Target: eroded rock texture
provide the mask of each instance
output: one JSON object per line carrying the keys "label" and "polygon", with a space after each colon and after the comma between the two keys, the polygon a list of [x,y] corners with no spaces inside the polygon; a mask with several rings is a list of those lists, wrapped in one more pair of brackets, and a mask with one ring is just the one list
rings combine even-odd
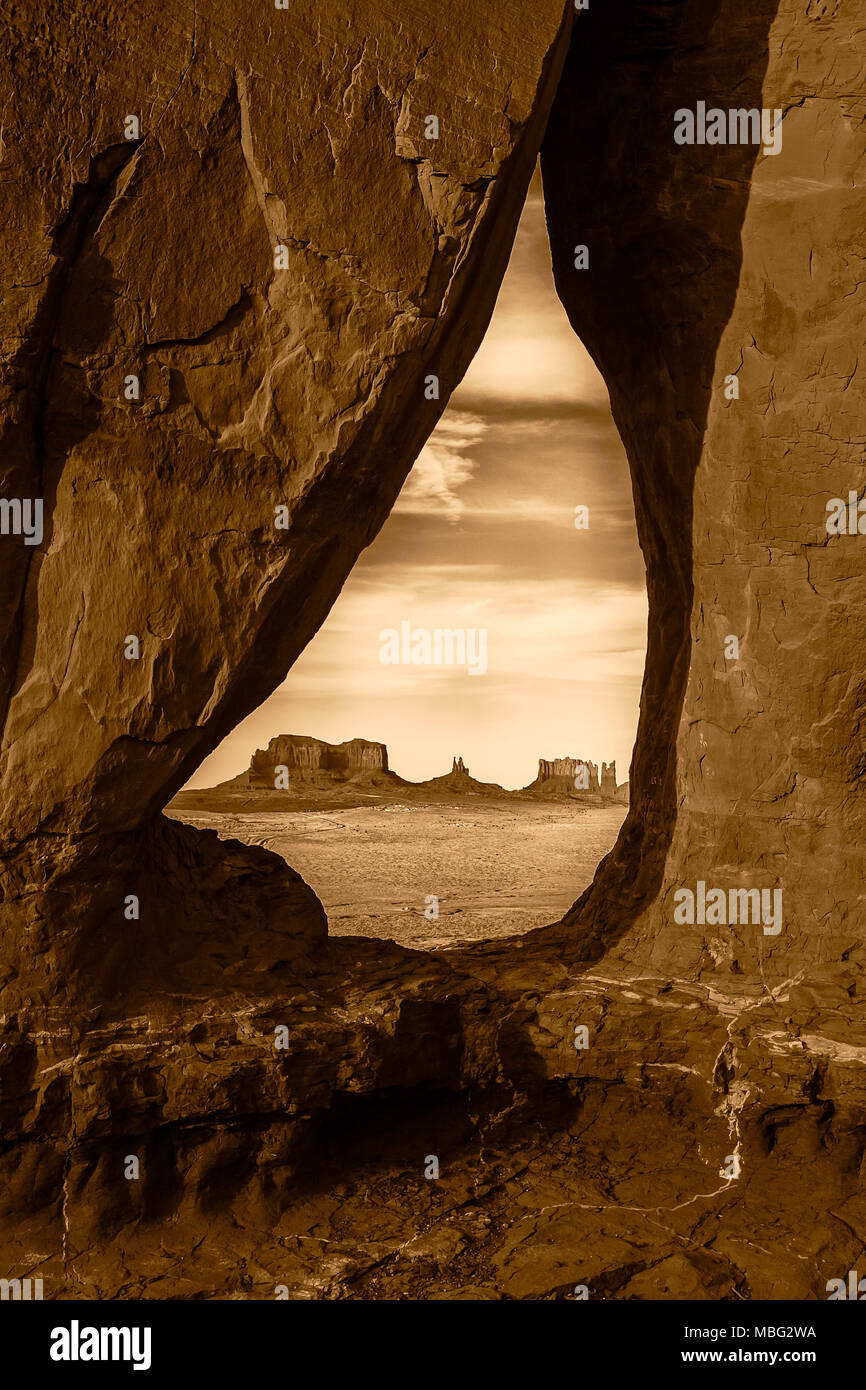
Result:
{"label": "eroded rock texture", "polygon": [[[569,793],[584,790],[599,794],[601,786],[598,766],[591,761],[570,757],[564,757],[551,760],[539,759],[538,774],[532,786],[548,786],[552,784]],[[610,791],[609,779],[605,788]],[[612,789],[615,790],[615,775]]]}
{"label": "eroded rock texture", "polygon": [[[19,81],[2,132],[15,282],[5,301],[4,493],[46,497],[45,544],[29,551],[3,536],[4,714],[2,818],[4,939],[2,1241],[6,1274],[44,1274],[47,1296],[272,1297],[280,1284],[297,1297],[560,1298],[585,1282],[592,1297],[817,1297],[864,1254],[862,1013],[858,602],[864,569],[857,537],[826,537],[825,502],[857,485],[864,430],[858,231],[865,99],[856,0],[610,0],[579,15],[543,150],[543,170],[557,286],[574,325],[602,367],[630,458],[650,596],[649,654],[627,824],[592,888],[564,924],[518,941],[429,957],[381,943],[327,942],[315,899],[276,857],[165,825],[155,814],[217,740],[273,688],[323,617],[355,557],[385,517],[411,461],[484,331],[568,42],[569,5],[437,5],[426,12],[365,0],[348,23],[322,6],[241,16],[202,1],[184,17],[82,6],[39,43],[21,19],[9,42]],[[748,146],[674,146],[673,112],[697,103],[784,109],[784,150],[771,158]],[[784,930],[675,925],[673,894],[697,883],[783,887]],[[122,886],[142,897],[141,920],[122,917]],[[140,113],[142,141],[122,141],[125,113]],[[434,153],[423,135],[426,115],[443,121]],[[143,382],[138,405],[121,398],[128,373]],[[438,405],[422,393],[429,372],[444,382]],[[123,1181],[126,1155],[140,1156],[142,1180]],[[141,659],[123,660],[127,634],[141,637]],[[574,245],[589,246],[590,271],[574,269]],[[423,1177],[429,1153],[442,1162],[437,1183]],[[288,248],[288,270],[274,270],[274,245]],[[288,530],[273,527],[274,506],[288,507]]]}
{"label": "eroded rock texture", "polygon": [[616,796],[617,787],[616,764],[615,761],[610,764],[602,763],[599,782],[601,792],[612,797]]}
{"label": "eroded rock texture", "polygon": [[[864,569],[857,537],[827,538],[826,501],[856,487],[866,415],[858,353],[864,327],[864,299],[850,250],[851,226],[862,216],[863,64],[855,45],[856,7],[771,2],[764,4],[613,5],[623,23],[615,32],[596,14],[573,49],[543,158],[558,287],[574,323],[606,372],[618,424],[629,447],[651,602],[648,663],[627,833],[581,912],[620,930],[604,899],[642,847],[635,892],[654,902],[628,941],[628,954],[691,973],[758,974],[775,986],[803,969],[838,980],[852,969],[863,938],[859,851],[864,809],[857,744],[862,682],[849,624]],[[673,892],[700,877],[721,887],[778,885],[785,891],[785,929],[772,940],[752,930],[684,933],[673,924]],[[715,106],[779,108],[784,114],[782,152],[770,157],[744,145],[676,147],[671,138],[673,111],[702,97]],[[576,98],[593,63],[603,63],[608,76],[604,130]],[[570,243],[578,238],[593,243],[593,274],[580,277],[571,268]],[[645,91],[641,124],[627,111],[626,91]],[[738,377],[739,399],[725,399],[725,379]],[[725,657],[726,636],[738,637],[739,658]],[[579,144],[586,156],[576,173],[572,153]],[[655,42],[646,27],[662,18]]]}
{"label": "eroded rock texture", "polygon": [[385,773],[389,772],[387,748],[384,744],[363,739],[353,739],[339,745],[331,745],[315,738],[285,735],[271,739],[266,750],[257,750],[253,755],[248,775],[249,785],[275,789],[275,768],[284,766],[290,776],[328,781],[342,781],[360,772]]}
{"label": "eroded rock texture", "polygon": [[[212,0],[165,12],[99,2],[69,8],[44,31],[36,7],[19,9],[6,37],[9,120],[2,130],[5,210],[2,495],[45,500],[45,536],[38,549],[4,535],[0,623],[2,901],[15,947],[10,971],[21,996],[42,993],[46,968],[67,969],[61,931],[90,931],[118,903],[150,820],[238,720],[272,691],[322,621],[360,550],[372,539],[487,327],[565,52],[570,18],[562,0],[543,0],[526,27],[519,4],[438,5],[406,22],[400,5],[363,0],[348,12],[319,5],[257,6],[247,15]],[[438,139],[426,139],[428,114],[439,117]],[[104,881],[97,897],[81,888],[86,877]]]}
{"label": "eroded rock texture", "polygon": [[[839,1264],[845,1237],[862,1250],[862,981],[864,926],[860,843],[864,808],[858,739],[862,700],[861,661],[850,633],[865,570],[857,536],[827,537],[826,502],[856,488],[866,417],[859,353],[864,331],[863,279],[851,254],[851,227],[863,219],[864,74],[855,4],[614,4],[589,16],[572,48],[542,158],[557,285],[572,321],[601,366],[632,464],[639,533],[647,561],[650,611],[647,671],[631,784],[631,810],[618,845],[565,923],[612,991],[624,984],[641,1044],[619,1043],[653,1072],[681,1068],[711,1080],[715,1114],[729,1118],[731,1144],[743,1162],[738,1208],[748,1204],[773,1163],[802,1191],[802,1163],[822,1167],[809,1202],[821,1215],[809,1241],[793,1240],[813,1296],[826,1296],[816,1269],[830,1249]],[[700,101],[724,108],[778,108],[784,113],[782,152],[770,157],[743,145],[677,147],[671,139],[674,111]],[[676,894],[702,880],[709,887],[782,889],[784,922],[779,932],[755,924],[682,926],[675,919]],[[663,1041],[665,1011],[693,1041],[694,999],[710,1001],[729,1022],[712,1072]],[[602,113],[578,99],[599,69],[607,73]],[[574,244],[591,246],[591,274],[574,272]],[[795,1292],[799,1282],[776,1267],[772,1292]],[[770,1198],[763,1229],[777,1230],[781,1203]],[[731,373],[738,378],[739,398],[724,393]]]}

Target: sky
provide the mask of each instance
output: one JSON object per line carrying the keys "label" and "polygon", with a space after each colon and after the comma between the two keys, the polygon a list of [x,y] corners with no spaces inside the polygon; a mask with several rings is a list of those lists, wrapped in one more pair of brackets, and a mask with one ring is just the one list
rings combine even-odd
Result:
{"label": "sky", "polygon": [[[626,780],[636,731],[647,627],[645,568],[638,545],[628,467],[601,376],[572,329],[555,293],[539,178],[536,170],[491,323],[481,347],[410,473],[396,505],[375,541],[362,553],[330,614],[276,692],[233,731],[196,772],[189,787],[211,786],[246,769],[252,753],[278,734],[305,734],[334,743],[357,737],[387,743],[391,769],[414,782],[449,772],[453,756],[461,756],[474,777],[515,789],[534,780],[540,757],[616,761],[618,781]],[[486,671],[471,675],[466,665],[382,664],[383,632],[410,629],[486,631]],[[575,529],[575,507],[589,508],[588,529]]]}

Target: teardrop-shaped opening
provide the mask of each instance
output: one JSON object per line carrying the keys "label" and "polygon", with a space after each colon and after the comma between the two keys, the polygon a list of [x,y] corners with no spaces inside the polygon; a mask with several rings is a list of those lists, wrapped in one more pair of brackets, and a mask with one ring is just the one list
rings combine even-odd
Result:
{"label": "teardrop-shaped opening", "polygon": [[555,289],[538,171],[530,186],[504,282],[484,342],[417,460],[388,521],[354,568],[334,608],[281,687],[229,735],[197,772],[172,809],[188,820],[280,852],[316,891],[328,912],[330,934],[382,936],[416,948],[440,947],[519,933],[560,919],[589,884],[624,820],[645,653],[647,598],[627,461],[601,375],[570,326]]}

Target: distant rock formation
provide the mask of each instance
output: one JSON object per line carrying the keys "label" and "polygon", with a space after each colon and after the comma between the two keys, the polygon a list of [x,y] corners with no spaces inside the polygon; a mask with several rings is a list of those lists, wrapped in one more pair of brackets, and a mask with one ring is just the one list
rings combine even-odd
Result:
{"label": "distant rock formation", "polygon": [[540,759],[536,779],[524,790],[531,791],[543,791],[549,794],[572,794],[589,793],[599,795],[600,789],[598,766],[589,760],[569,757],[551,759]]}
{"label": "distant rock formation", "polygon": [[[351,798],[362,788],[364,801],[377,791],[387,795],[399,791],[400,796],[439,799],[455,795],[480,796],[496,799],[539,799],[571,797],[587,799],[593,804],[616,801],[628,804],[628,783],[617,789],[615,762],[601,764],[601,775],[596,764],[576,758],[540,759],[538,775],[529,786],[511,792],[497,783],[480,782],[472,776],[461,755],[452,757],[451,772],[417,783],[405,780],[390,770],[386,744],[354,738],[336,746],[309,736],[279,735],[270,740],[266,749],[254,752],[248,770],[214,788],[180,792],[173,802],[174,809],[189,811],[213,808],[215,794],[227,794],[235,803],[237,794],[249,791],[273,793],[277,800],[266,802],[258,795],[255,803],[263,809],[284,809],[286,795],[314,801],[321,795],[327,801],[345,805],[346,794]],[[288,786],[278,780],[277,768],[288,770]]]}
{"label": "distant rock formation", "polygon": [[448,774],[419,783],[406,783],[405,786],[424,795],[440,793],[487,797],[497,799],[507,798],[515,794],[507,791],[499,784],[481,782],[471,776],[468,768],[461,757],[453,757],[452,768]]}
{"label": "distant rock formation", "polygon": [[602,763],[600,773],[597,765],[588,759],[564,757],[553,759],[539,759],[538,773],[534,781],[523,789],[523,793],[534,796],[555,797],[570,796],[608,802],[628,800],[628,783],[625,784],[625,798],[618,793],[615,762]]}
{"label": "distant rock formation", "polygon": [[387,747],[383,744],[362,739],[352,739],[336,746],[309,736],[280,735],[272,739],[265,750],[257,750],[253,755],[246,779],[247,786],[274,789],[276,767],[285,766],[291,779],[315,785],[327,785],[347,781],[361,773],[389,775]]}

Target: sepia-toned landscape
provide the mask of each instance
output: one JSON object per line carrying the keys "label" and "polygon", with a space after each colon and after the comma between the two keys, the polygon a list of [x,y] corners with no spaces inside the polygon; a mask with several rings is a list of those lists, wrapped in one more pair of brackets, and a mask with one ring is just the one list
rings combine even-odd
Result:
{"label": "sepia-toned landscape", "polygon": [[[297,1327],[267,1303],[584,1302],[571,1341],[667,1373],[686,1331],[725,1324],[738,1363],[784,1323],[801,1360],[828,1301],[866,1299],[866,930],[862,616],[866,599],[864,169],[866,122],[862,0],[473,0],[256,3],[78,0],[49,14],[22,0],[1,25],[0,730],[0,1300],[52,1305],[35,1364],[135,1359],[131,1328],[219,1304],[153,1371],[204,1376],[225,1341],[269,1374]],[[118,1326],[114,1355],[96,1330],[81,1353],[84,1311]],[[639,1361],[663,1331],[665,1362]]]}
{"label": "sepia-toned landscape", "polygon": [[[338,748],[309,739],[279,739],[254,754],[250,770],[218,788],[183,792],[168,809],[191,826],[215,830],[223,838],[260,845],[288,859],[317,894],[327,914],[330,935],[381,937],[415,949],[434,949],[511,935],[559,919],[591,881],[600,859],[612,848],[625,815],[627,784],[617,787],[615,770],[573,760],[556,775],[553,762],[539,761],[539,775],[531,786],[515,793],[473,779],[460,758],[453,758],[451,772],[422,784],[408,782],[389,771],[385,746],[357,740]],[[276,790],[274,770],[282,757],[290,758],[286,790]],[[586,767],[588,789],[578,792],[573,785],[579,768]],[[312,754],[315,765],[300,762]]]}

